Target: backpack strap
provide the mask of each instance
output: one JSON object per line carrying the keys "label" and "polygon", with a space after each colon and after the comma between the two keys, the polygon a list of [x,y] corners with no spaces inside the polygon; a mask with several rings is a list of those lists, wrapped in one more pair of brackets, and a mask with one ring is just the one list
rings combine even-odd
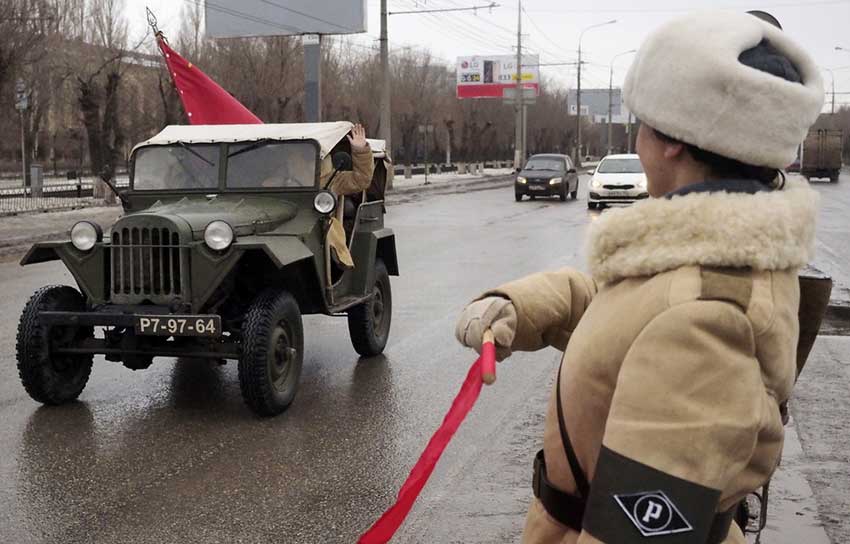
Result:
{"label": "backpack strap", "polygon": [[558,421],[562,444],[574,479],[576,483],[579,494],[581,498],[586,500],[589,495],[590,488],[587,477],[580,464],[576,454],[572,446],[567,430],[563,411],[561,393],[561,373],[562,363],[559,367],[556,385],[556,397]]}

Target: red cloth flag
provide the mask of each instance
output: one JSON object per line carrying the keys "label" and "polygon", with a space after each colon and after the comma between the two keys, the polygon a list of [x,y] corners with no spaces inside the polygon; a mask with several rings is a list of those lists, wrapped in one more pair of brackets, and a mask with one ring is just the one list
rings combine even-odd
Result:
{"label": "red cloth flag", "polygon": [[494,342],[485,340],[480,358],[473,363],[461,388],[453,402],[441,425],[432,437],[398,493],[396,502],[358,539],[358,544],[383,544],[388,543],[404,521],[428,480],[443,452],[461,424],[476,402],[482,389],[483,377],[489,371],[495,380],[495,347]]}
{"label": "red cloth flag", "polygon": [[178,92],[190,123],[194,125],[251,124],[262,124],[262,121],[231,95],[195,66],[172,50],[160,34],[157,38],[157,43],[165,58],[167,66]]}

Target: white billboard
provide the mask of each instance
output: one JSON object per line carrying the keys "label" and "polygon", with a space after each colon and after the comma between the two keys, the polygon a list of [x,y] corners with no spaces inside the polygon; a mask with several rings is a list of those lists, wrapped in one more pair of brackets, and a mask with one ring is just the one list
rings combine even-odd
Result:
{"label": "white billboard", "polygon": [[[516,55],[493,55],[485,56],[457,57],[457,97],[462,99],[467,98],[503,98],[506,89],[516,88]],[[522,55],[522,85],[524,89],[530,89],[536,97],[539,93],[539,57],[535,55]],[[531,91],[526,90],[524,95]]]}
{"label": "white billboard", "polygon": [[367,0],[211,0],[205,2],[206,34],[213,38],[226,38],[260,36],[273,36],[307,34],[346,34],[367,32]]}

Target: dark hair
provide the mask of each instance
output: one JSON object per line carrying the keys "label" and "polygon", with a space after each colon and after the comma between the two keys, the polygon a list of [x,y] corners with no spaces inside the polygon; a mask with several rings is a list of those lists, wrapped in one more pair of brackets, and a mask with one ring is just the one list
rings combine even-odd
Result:
{"label": "dark hair", "polygon": [[[768,186],[781,188],[786,180],[782,170],[768,167],[751,165],[704,150],[686,142],[682,142],[653,128],[655,133],[661,140],[672,143],[680,143],[684,145],[691,156],[697,161],[707,166],[712,177],[728,179],[733,178],[756,180]],[[802,79],[797,69],[786,56],[766,40],[762,40],[758,45],[742,52],[738,58],[739,62],[754,69],[759,70],[793,83],[801,83]]]}
{"label": "dark hair", "polygon": [[[669,143],[678,143],[683,145],[694,160],[708,167],[711,177],[722,179],[749,179],[758,181],[770,187],[782,188],[785,180],[784,174],[781,170],[769,167],[751,165],[707,151],[688,143],[673,138],[653,128],[655,135],[662,140]],[[780,178],[778,184],[776,178]]]}

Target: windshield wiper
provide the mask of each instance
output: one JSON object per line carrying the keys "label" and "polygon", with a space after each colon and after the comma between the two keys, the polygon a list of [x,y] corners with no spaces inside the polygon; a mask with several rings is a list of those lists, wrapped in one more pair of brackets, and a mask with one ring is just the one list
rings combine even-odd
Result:
{"label": "windshield wiper", "polygon": [[273,140],[267,139],[263,139],[257,141],[250,145],[246,147],[230,153],[227,155],[227,159],[232,157],[258,148],[268,144]]}
{"label": "windshield wiper", "polygon": [[199,158],[204,162],[210,166],[215,166],[215,164],[199,153],[193,149],[183,142],[177,142],[177,144],[188,151],[192,154]]}

